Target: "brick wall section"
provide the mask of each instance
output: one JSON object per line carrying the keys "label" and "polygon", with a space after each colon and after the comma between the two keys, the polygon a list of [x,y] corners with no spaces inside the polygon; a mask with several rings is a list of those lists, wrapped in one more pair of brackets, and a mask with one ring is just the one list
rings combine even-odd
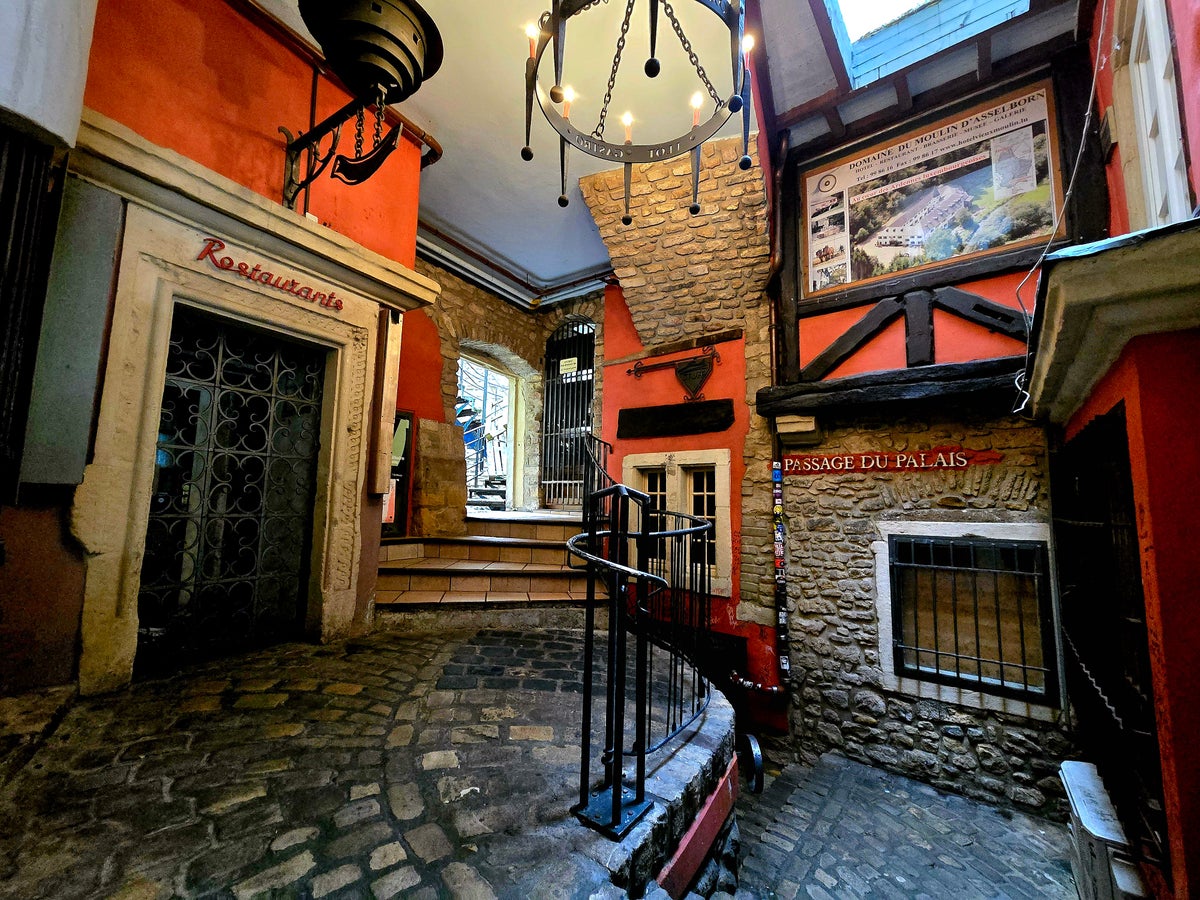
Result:
{"label": "brick wall section", "polygon": [[[689,155],[659,164],[635,166],[631,178],[630,226],[620,224],[624,209],[624,177],[621,168],[581,179],[581,189],[606,244],[638,334],[647,349],[682,339],[699,338],[738,326],[744,330],[747,381],[744,403],[753,410],[758,389],[771,385],[770,309],[765,289],[769,274],[770,254],[765,188],[754,139],[751,143],[752,168],[745,172],[736,165],[742,151],[739,138],[707,142],[702,151],[699,201],[701,214],[691,216],[691,165]],[[772,544],[770,470],[773,441],[768,420],[752,414],[745,446],[733,450],[744,454],[746,473],[741,489],[743,520],[738,618],[768,626],[775,623]]]}
{"label": "brick wall section", "polygon": [[767,279],[770,253],[764,182],[753,139],[750,146],[754,166],[745,172],[736,165],[742,151],[739,138],[708,142],[703,146],[699,187],[700,214],[691,216],[691,156],[684,156],[662,163],[633,166],[630,195],[631,226],[620,224],[624,209],[624,170],[611,170],[581,179],[581,189],[605,243],[639,336],[647,348],[743,325],[751,315],[768,318],[762,295]]}
{"label": "brick wall section", "polygon": [[[597,361],[603,353],[603,291],[534,311],[526,311],[426,261],[418,260],[416,270],[440,283],[442,292],[437,303],[426,310],[439,330],[442,360],[440,377],[446,424],[422,420],[418,426],[416,464],[413,492],[413,533],[422,536],[462,534],[465,529],[465,454],[461,430],[454,422],[458,359],[464,350],[489,358],[519,377],[524,417],[524,468],[521,474],[528,498],[536,498],[540,458],[543,368],[546,341],[568,314],[584,315],[596,324]],[[597,367],[595,427],[598,433],[601,368]]]}
{"label": "brick wall section", "polygon": [[785,477],[784,491],[788,527],[790,624],[793,666],[792,735],[802,755],[814,755],[828,749],[988,801],[1053,815],[1063,813],[1062,789],[1056,776],[1058,764],[1071,748],[1066,730],[1059,725],[883,690],[878,647],[891,636],[880,634],[876,606],[875,561],[871,543],[882,539],[876,523],[882,520],[1009,522],[1048,522],[1049,512],[1046,438],[1042,430],[1016,418],[993,419],[945,409],[938,415],[892,419],[822,420],[826,438],[809,452],[825,454],[918,450],[957,444],[972,450],[997,450],[1005,455],[999,464],[955,470]]}

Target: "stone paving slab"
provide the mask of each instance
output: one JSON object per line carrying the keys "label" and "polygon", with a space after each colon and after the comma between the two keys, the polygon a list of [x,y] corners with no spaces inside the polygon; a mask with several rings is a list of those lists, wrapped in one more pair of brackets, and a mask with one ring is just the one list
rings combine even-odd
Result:
{"label": "stone paving slab", "polygon": [[1070,869],[1066,827],[1025,814],[1003,810],[828,753],[814,767],[788,766],[758,796],[742,793],[737,809],[743,844],[738,900],[754,898],[855,898],[1010,898],[1014,900],[1075,900],[1077,895]]}
{"label": "stone paving slab", "polygon": [[[115,695],[77,700],[16,776],[0,790],[0,900],[199,897],[465,898],[604,898],[622,895],[610,879],[642,865],[634,851],[682,815],[661,804],[619,845],[578,824],[568,810],[577,798],[582,645],[579,631],[543,630],[473,630],[422,636],[386,633],[329,646],[290,645],[201,667],[172,678],[139,683]],[[724,769],[717,757],[732,746],[732,711],[718,694],[704,720],[675,751],[653,757],[648,788],[668,800],[698,791],[688,780],[706,766]]]}

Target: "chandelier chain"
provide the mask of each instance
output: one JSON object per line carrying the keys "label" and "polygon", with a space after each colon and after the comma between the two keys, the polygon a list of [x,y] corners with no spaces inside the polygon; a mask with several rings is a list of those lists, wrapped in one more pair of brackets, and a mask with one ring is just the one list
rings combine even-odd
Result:
{"label": "chandelier chain", "polygon": [[599,117],[598,124],[591,135],[598,140],[603,140],[605,123],[609,108],[629,29],[635,0],[628,0],[620,35],[618,39],[605,95]]}
{"label": "chandelier chain", "polygon": [[377,95],[375,107],[374,146],[378,147],[382,142],[382,137],[385,105],[386,93],[385,88],[381,85],[377,85]]}
{"label": "chandelier chain", "polygon": [[355,147],[355,154],[356,158],[361,158],[363,154],[363,140],[365,116],[365,106],[360,104],[356,116]]}
{"label": "chandelier chain", "polygon": [[724,107],[725,101],[718,93],[708,76],[689,40],[686,36],[671,4],[664,0],[663,9],[672,25],[673,29],[697,74],[705,86],[717,109]]}

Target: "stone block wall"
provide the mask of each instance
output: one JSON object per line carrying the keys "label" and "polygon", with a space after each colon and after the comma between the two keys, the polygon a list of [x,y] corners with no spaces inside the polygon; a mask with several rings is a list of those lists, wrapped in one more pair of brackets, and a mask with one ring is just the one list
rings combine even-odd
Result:
{"label": "stone block wall", "polygon": [[633,321],[646,349],[743,326],[750,320],[769,321],[769,309],[764,298],[770,258],[765,190],[754,140],[750,141],[753,168],[743,171],[736,165],[741,153],[741,139],[727,139],[703,144],[699,186],[700,213],[694,216],[688,210],[692,197],[690,156],[633,167],[630,194],[631,225],[625,227],[620,221],[624,211],[624,176],[621,168],[580,179],[582,192],[606,245]]}
{"label": "stone block wall", "polygon": [[980,799],[1051,815],[1061,815],[1064,808],[1056,767],[1071,749],[1070,733],[1060,711],[1011,702],[1003,703],[963,691],[962,702],[947,702],[935,686],[922,682],[917,695],[886,688],[880,657],[881,641],[891,641],[891,634],[881,634],[873,543],[880,540],[883,521],[929,521],[985,523],[1048,523],[1049,517],[1047,446],[1043,430],[1014,417],[986,417],[967,410],[945,410],[900,418],[822,419],[824,442],[803,452],[826,454],[918,451],[948,445],[1003,454],[1000,462],[954,470],[913,470],[785,476],[784,505],[788,528],[788,583],[792,664],[792,743],[802,756],[813,757],[828,749]]}
{"label": "stone block wall", "polygon": [[[538,310],[527,311],[426,261],[418,260],[416,270],[440,283],[442,291],[438,301],[426,310],[438,329],[442,360],[440,377],[445,423],[422,420],[418,426],[416,465],[412,501],[414,534],[421,536],[461,534],[465,528],[465,454],[461,429],[454,424],[454,402],[457,395],[458,362],[464,350],[489,359],[518,378],[518,393],[524,416],[520,438],[523,462],[520,473],[527,507],[535,507],[538,494],[544,358],[547,339],[569,314],[584,315],[596,324],[597,360],[601,359],[603,348],[603,292],[598,292]],[[595,428],[599,428],[601,369],[597,366]]]}

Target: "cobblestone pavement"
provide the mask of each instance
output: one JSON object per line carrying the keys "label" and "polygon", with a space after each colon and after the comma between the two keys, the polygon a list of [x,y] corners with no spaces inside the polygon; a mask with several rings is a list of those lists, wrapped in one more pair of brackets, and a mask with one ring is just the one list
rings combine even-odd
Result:
{"label": "cobblestone pavement", "polygon": [[578,632],[486,632],[414,637],[386,633],[327,647],[290,645],[151,682],[108,697],[79,700],[0,795],[0,899],[209,896],[364,897],[581,897],[613,895],[609,871],[580,849],[604,839],[579,825],[567,810],[577,795],[581,646]]}
{"label": "cobblestone pavement", "polygon": [[743,794],[737,805],[743,845],[738,900],[749,898],[917,898],[1075,900],[1077,894],[1070,871],[1066,827],[1024,814],[999,809],[830,754],[813,767],[788,766],[758,796]]}
{"label": "cobblestone pavement", "polygon": [[[608,879],[615,846],[577,823],[568,811],[576,796],[582,648],[579,632],[482,630],[415,636],[387,633],[331,646],[290,645],[136,685],[118,694],[62,704],[57,697],[40,698],[49,735],[7,757],[24,763],[0,792],[0,900],[191,897],[533,898],[609,899],[624,896]],[[828,755],[815,768],[787,767],[760,796],[743,794],[738,807],[744,858],[739,898],[977,897],[1074,898],[1062,827],[936,791],[916,782]],[[39,735],[39,713],[29,710],[13,733]]]}

